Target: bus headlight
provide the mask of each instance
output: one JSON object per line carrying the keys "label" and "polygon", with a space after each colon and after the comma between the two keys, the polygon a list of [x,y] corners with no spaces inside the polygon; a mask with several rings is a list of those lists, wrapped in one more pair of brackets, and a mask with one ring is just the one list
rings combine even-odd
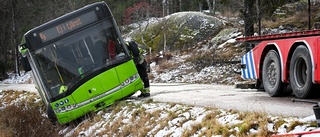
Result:
{"label": "bus headlight", "polygon": [[77,108],[77,105],[73,104],[73,105],[62,106],[62,107],[56,109],[55,112],[58,113],[62,113],[73,110],[73,109]]}

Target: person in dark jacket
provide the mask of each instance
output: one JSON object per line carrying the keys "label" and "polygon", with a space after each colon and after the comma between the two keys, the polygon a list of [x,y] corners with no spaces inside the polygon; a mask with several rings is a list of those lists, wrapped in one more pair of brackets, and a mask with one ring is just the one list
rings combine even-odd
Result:
{"label": "person in dark jacket", "polygon": [[139,48],[138,44],[134,41],[129,41],[131,42],[127,42],[126,46],[127,45],[131,55],[134,61],[139,74],[144,84],[144,89],[141,90],[141,94],[137,97],[149,97],[150,95],[150,85],[147,72],[147,63],[143,55],[144,51],[143,49]]}

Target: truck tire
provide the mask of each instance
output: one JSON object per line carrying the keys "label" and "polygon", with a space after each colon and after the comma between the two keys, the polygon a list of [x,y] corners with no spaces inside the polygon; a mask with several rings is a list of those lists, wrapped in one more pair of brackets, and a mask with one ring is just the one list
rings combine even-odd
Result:
{"label": "truck tire", "polygon": [[290,66],[290,81],[294,95],[299,98],[307,98],[311,96],[311,90],[313,86],[312,79],[312,68],[311,57],[308,50],[305,46],[298,46],[296,50],[294,52],[291,59]]}
{"label": "truck tire", "polygon": [[262,80],[263,86],[266,92],[272,97],[282,96],[284,92],[284,86],[281,80],[281,68],[280,61],[278,53],[274,50],[270,50],[266,56],[263,63],[262,76]]}

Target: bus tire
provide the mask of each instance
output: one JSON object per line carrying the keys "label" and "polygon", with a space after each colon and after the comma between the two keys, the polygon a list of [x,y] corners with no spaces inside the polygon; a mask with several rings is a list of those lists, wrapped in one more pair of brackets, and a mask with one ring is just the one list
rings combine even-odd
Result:
{"label": "bus tire", "polygon": [[262,80],[263,86],[266,92],[272,97],[282,96],[284,91],[284,86],[281,80],[281,68],[280,61],[278,53],[274,50],[270,50],[266,56],[263,63],[262,76]]}
{"label": "bus tire", "polygon": [[292,56],[290,64],[290,81],[294,95],[299,98],[307,98],[311,96],[311,90],[313,86],[312,79],[312,68],[311,57],[307,48],[306,47],[301,45],[297,47]]}
{"label": "bus tire", "polygon": [[23,68],[26,72],[31,70],[31,66],[30,65],[27,57],[22,57],[22,54],[20,58],[21,59],[19,59]]}
{"label": "bus tire", "polygon": [[48,104],[47,107],[47,114],[50,121],[54,124],[57,122],[57,118],[50,104]]}

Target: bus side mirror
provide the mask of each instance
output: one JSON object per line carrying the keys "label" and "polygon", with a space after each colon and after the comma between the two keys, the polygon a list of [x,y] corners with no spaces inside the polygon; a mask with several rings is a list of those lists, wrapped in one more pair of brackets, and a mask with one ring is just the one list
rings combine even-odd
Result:
{"label": "bus side mirror", "polygon": [[27,57],[25,56],[26,57],[21,56],[19,60],[20,60],[21,63],[23,68],[26,72],[31,70],[31,67]]}
{"label": "bus side mirror", "polygon": [[21,44],[18,46],[19,51],[21,56],[20,56],[19,60],[21,63],[23,68],[26,72],[31,70],[31,68],[30,64],[26,55],[27,50],[29,50],[25,47],[25,43]]}
{"label": "bus side mirror", "polygon": [[20,54],[24,56],[25,54],[28,49],[25,47],[25,43],[21,44],[18,46],[19,52],[22,53]]}

